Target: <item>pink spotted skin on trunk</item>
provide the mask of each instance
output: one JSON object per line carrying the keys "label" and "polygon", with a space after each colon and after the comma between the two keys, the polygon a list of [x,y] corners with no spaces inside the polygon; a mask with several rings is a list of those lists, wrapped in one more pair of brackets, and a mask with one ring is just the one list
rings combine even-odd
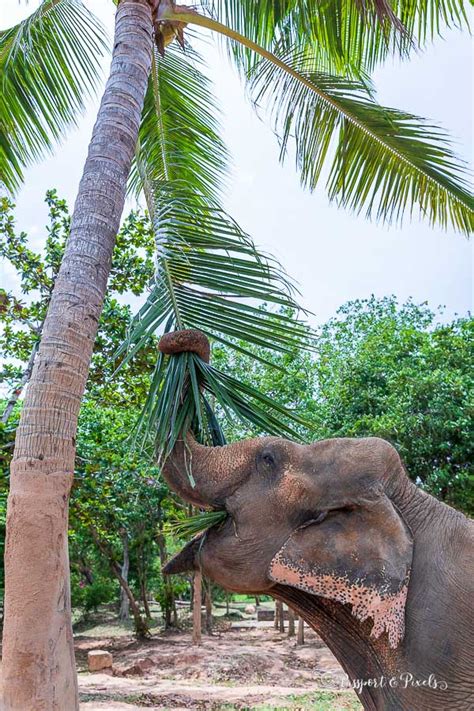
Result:
{"label": "pink spotted skin on trunk", "polygon": [[388,635],[389,645],[392,649],[397,647],[404,637],[405,625],[405,606],[408,588],[408,583],[404,583],[396,593],[385,595],[374,588],[366,585],[361,581],[352,581],[347,577],[321,573],[307,572],[307,562],[302,560],[299,566],[293,561],[286,560],[280,552],[273,561],[269,571],[271,579],[277,582],[298,588],[311,594],[319,596],[352,606],[352,615],[361,622],[370,617],[374,623],[370,635],[377,640],[385,630]]}

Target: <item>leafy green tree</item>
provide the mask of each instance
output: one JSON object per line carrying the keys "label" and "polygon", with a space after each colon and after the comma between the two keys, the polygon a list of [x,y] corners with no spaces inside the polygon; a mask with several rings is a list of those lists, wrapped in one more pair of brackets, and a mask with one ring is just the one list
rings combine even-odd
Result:
{"label": "leafy green tree", "polygon": [[[205,76],[192,65],[192,53],[164,52],[175,37],[183,44],[183,26],[187,23],[212,29],[239,46],[234,55],[256,101],[265,97],[273,103],[276,129],[281,132],[283,158],[291,135],[295,137],[297,162],[303,181],[311,190],[317,183],[332,140],[336,147],[329,173],[328,193],[342,204],[391,221],[416,208],[432,222],[466,231],[472,227],[473,213],[460,162],[453,155],[442,134],[411,114],[381,107],[375,102],[366,72],[395,49],[406,54],[414,37],[422,42],[450,23],[465,24],[462,0],[439,0],[435,3],[380,0],[369,3],[344,0],[321,7],[319,3],[227,2],[214,1],[210,8],[217,19],[188,8],[176,6],[173,1],[121,0],[117,7],[112,62],[87,157],[61,267],[53,289],[20,420],[12,463],[12,494],[8,525],[12,531],[6,553],[7,597],[12,600],[34,580],[36,609],[26,598],[4,622],[4,689],[8,710],[31,707],[34,698],[38,709],[59,705],[78,709],[77,686],[73,667],[69,599],[59,609],[55,602],[68,587],[68,560],[64,531],[74,463],[77,422],[132,164],[132,184],[144,192],[160,249],[156,291],[145,316],[157,327],[166,323],[169,328],[203,324],[209,333],[228,335],[228,323],[242,320],[241,335],[255,342],[256,330],[249,317],[253,307],[222,297],[234,294],[268,298],[269,289],[262,290],[262,264],[232,221],[222,214],[218,196],[227,162]],[[28,19],[0,34],[0,69],[3,90],[0,105],[0,180],[12,191],[21,183],[24,167],[44,153],[75,119],[97,80],[99,59],[106,43],[97,19],[77,0],[45,0]],[[229,259],[227,237],[239,256],[251,254],[252,267]],[[18,680],[17,666],[25,648],[31,663]],[[255,264],[259,266],[252,290],[244,288]],[[49,659],[49,685],[38,673]],[[198,239],[188,240],[197,224],[213,229],[197,230]],[[175,376],[170,364],[168,382]],[[51,521],[57,526],[51,540]],[[142,343],[135,330],[135,345]]]}
{"label": "leafy green tree", "polygon": [[[16,231],[14,202],[5,197],[0,199],[0,255],[13,266],[19,279],[20,296],[0,288],[0,355],[3,365],[0,374],[0,384],[9,388],[10,395],[2,414],[2,422],[6,423],[31,374],[54,284],[57,277],[70,227],[70,216],[66,202],[59,198],[55,190],[49,190],[45,199],[49,209],[47,232],[43,253],[34,252],[29,246],[27,233]],[[141,350],[134,359],[133,366],[127,365],[111,378],[120,361],[114,360],[114,354],[126,337],[131,318],[130,307],[119,303],[116,297],[127,293],[139,296],[143,294],[151,281],[154,273],[153,259],[154,241],[150,223],[143,213],[132,211],[125,220],[117,236],[110,273],[108,291],[104,304],[99,331],[95,342],[87,391],[88,395],[103,403],[125,403],[135,406],[148,390],[150,372],[155,362],[153,347]]]}
{"label": "leafy green tree", "polygon": [[125,546],[135,553],[135,575],[137,579],[139,595],[147,613],[147,585],[152,558],[156,553],[156,544],[163,500],[168,494],[168,489],[159,479],[159,470],[150,465],[140,452],[131,448],[130,435],[137,418],[137,411],[130,408],[98,408],[94,402],[86,403],[81,412],[78,431],[77,463],[71,501],[71,521],[74,534],[93,541],[129,598],[137,633],[142,635],[147,633],[147,627],[126,579],[119,569]]}
{"label": "leafy green tree", "polygon": [[406,463],[409,474],[421,485],[438,497],[470,513],[474,510],[472,455],[472,431],[474,423],[474,412],[472,407],[474,352],[474,321],[471,317],[459,318],[448,324],[436,323],[436,314],[425,305],[417,305],[410,301],[400,307],[393,297],[379,300],[374,298],[350,303],[341,308],[337,317],[324,326],[319,339],[317,369],[318,389],[317,393],[318,415],[315,424],[322,436],[360,436],[373,435],[386,438],[397,447]]}
{"label": "leafy green tree", "polygon": [[[0,385],[10,388],[10,395],[0,406],[3,416],[0,425],[0,534],[3,547],[8,483],[8,472],[20,410],[19,399],[23,388],[27,383],[36,354],[43,323],[69,232],[70,220],[67,204],[51,189],[46,196],[49,212],[45,245],[43,253],[34,252],[29,245],[28,235],[16,230],[13,202],[4,197],[0,202],[0,254],[15,268],[19,281],[19,294],[1,290],[0,323],[2,327],[0,338],[0,355],[4,364],[0,375]],[[144,214],[132,211],[124,222],[117,237],[109,281],[109,291],[105,301],[93,355],[86,397],[90,410],[107,407],[113,421],[113,407],[128,414],[127,424],[119,434],[118,428],[107,427],[111,438],[107,444],[111,454],[119,449],[125,458],[123,440],[129,437],[133,424],[148,390],[150,377],[155,361],[155,347],[153,341],[115,375],[114,371],[119,362],[113,356],[124,339],[131,320],[130,307],[119,303],[116,297],[130,292],[139,297],[143,294],[153,276],[152,254],[154,246],[150,223]],[[86,606],[98,601],[97,593],[110,593],[110,571],[103,572],[92,592],[84,587],[82,598]],[[80,480],[85,470],[79,458],[76,463],[76,473]],[[89,533],[88,538],[82,537],[83,546],[89,549],[95,545]],[[103,452],[98,447],[96,466],[103,466]],[[0,566],[0,585],[3,593],[3,555]],[[84,427],[78,435],[80,440],[83,435],[90,438],[90,431]]]}

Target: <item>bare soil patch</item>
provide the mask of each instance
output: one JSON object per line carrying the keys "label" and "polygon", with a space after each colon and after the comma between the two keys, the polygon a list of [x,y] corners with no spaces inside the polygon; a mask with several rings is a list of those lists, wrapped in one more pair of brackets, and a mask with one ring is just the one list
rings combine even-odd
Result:
{"label": "bare soil patch", "polygon": [[[289,639],[265,623],[244,627],[221,623],[221,629],[211,636],[204,635],[201,647],[192,646],[190,632],[160,633],[143,642],[137,642],[126,630],[107,626],[76,636],[76,643],[82,711],[138,711],[144,708],[164,710],[185,709],[210,711],[238,709],[321,711],[354,711],[361,708],[353,691],[349,690],[345,675],[334,656],[312,630],[306,630],[306,645],[298,647],[294,638]],[[100,648],[112,652],[114,660],[112,672],[87,673],[87,651]]]}

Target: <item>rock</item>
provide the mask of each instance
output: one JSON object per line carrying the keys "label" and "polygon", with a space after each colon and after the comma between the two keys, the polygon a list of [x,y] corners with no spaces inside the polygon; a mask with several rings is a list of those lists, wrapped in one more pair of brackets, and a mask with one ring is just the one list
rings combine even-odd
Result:
{"label": "rock", "polygon": [[232,620],[241,620],[245,619],[243,613],[239,610],[231,610],[228,615],[226,613],[225,618],[225,619]]}
{"label": "rock", "polygon": [[137,660],[135,664],[129,667],[121,669],[121,676],[141,676],[152,669],[156,666],[152,659],[147,658]]}
{"label": "rock", "polygon": [[176,655],[173,660],[173,664],[176,666],[187,666],[185,667],[192,665],[201,663],[201,654],[196,652],[190,652],[184,652]]}
{"label": "rock", "polygon": [[122,675],[126,677],[131,676],[142,676],[144,673],[144,671],[139,664],[135,664],[122,670]]}
{"label": "rock", "polygon": [[251,604],[249,604],[245,606],[244,610],[245,614],[246,614],[250,615],[255,614],[256,610],[255,606]]}
{"label": "rock", "polygon": [[112,667],[113,658],[111,653],[103,650],[93,650],[88,652],[88,666],[89,672],[95,672]]}

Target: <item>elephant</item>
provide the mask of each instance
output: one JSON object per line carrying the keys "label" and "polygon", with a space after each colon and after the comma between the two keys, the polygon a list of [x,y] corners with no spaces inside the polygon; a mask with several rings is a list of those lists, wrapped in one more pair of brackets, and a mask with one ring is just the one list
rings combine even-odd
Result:
{"label": "elephant", "polygon": [[[278,437],[261,437],[217,447],[199,445],[190,434],[178,440],[162,471],[170,487],[188,502],[203,508],[225,509],[228,515],[224,522],[195,537],[163,568],[166,575],[198,569],[225,589],[239,593],[268,594],[292,607],[324,640],[346,672],[366,711],[467,711],[474,708],[473,670],[474,534],[472,521],[416,486],[408,476],[397,450],[383,438],[334,438],[303,445]],[[165,335],[159,349],[168,354],[189,350],[209,358],[207,339],[199,331]],[[194,481],[192,486],[188,474],[191,467]]]}

